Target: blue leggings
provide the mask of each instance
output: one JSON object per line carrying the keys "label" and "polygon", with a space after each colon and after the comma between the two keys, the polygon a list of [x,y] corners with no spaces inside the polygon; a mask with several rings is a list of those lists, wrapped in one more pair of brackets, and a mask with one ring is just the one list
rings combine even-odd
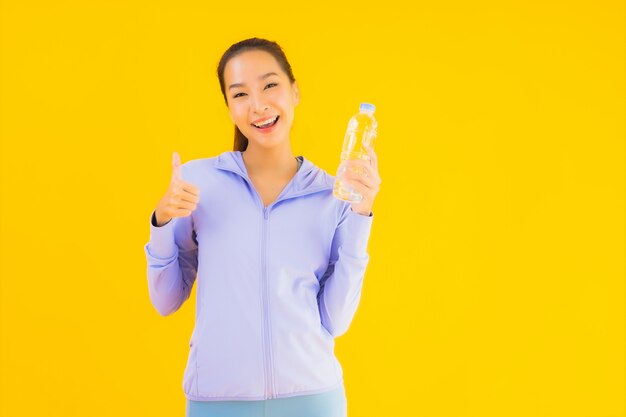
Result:
{"label": "blue leggings", "polygon": [[334,390],[317,394],[265,400],[247,401],[195,401],[187,399],[186,410],[186,417],[347,417],[347,402],[343,385]]}

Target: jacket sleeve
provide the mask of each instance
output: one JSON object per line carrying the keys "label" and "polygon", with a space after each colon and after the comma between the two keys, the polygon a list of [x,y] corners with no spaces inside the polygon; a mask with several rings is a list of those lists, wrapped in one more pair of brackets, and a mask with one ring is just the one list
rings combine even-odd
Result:
{"label": "jacket sleeve", "polygon": [[369,259],[367,248],[373,217],[373,213],[367,216],[354,212],[348,202],[343,208],[333,239],[328,269],[320,280],[320,289],[317,296],[322,324],[332,336],[337,337],[345,333],[350,325],[359,303],[361,295],[362,282]]}
{"label": "jacket sleeve", "polygon": [[198,244],[191,216],[172,218],[167,224],[157,227],[155,213],[153,211],[150,222],[150,240],[144,247],[147,260],[147,275],[150,300],[155,309],[164,317],[178,310],[184,302],[188,299],[197,276],[198,256]]}

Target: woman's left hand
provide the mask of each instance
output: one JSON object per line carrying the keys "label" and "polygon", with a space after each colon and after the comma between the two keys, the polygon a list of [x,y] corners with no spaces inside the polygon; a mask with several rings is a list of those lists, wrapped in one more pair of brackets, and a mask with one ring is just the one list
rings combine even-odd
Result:
{"label": "woman's left hand", "polygon": [[341,179],[348,185],[363,195],[363,199],[359,202],[350,202],[352,210],[362,215],[369,216],[372,212],[373,203],[376,196],[380,189],[381,179],[378,172],[378,162],[376,154],[372,148],[364,145],[370,157],[369,161],[358,159],[352,159],[343,161],[340,165],[339,171]]}

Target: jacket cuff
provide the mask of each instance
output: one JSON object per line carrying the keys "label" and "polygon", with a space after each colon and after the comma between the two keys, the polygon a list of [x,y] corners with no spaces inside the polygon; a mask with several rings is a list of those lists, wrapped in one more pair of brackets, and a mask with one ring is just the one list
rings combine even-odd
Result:
{"label": "jacket cuff", "polygon": [[350,208],[346,221],[346,233],[348,241],[352,242],[350,252],[352,255],[362,256],[366,255],[369,237],[370,235],[373,219],[373,212],[368,216],[357,213]]}
{"label": "jacket cuff", "polygon": [[155,212],[153,212],[150,221],[150,232],[149,251],[152,256],[156,258],[166,259],[174,257],[178,254],[175,242],[174,223],[176,218],[173,218],[167,223],[161,226],[156,226],[156,219]]}

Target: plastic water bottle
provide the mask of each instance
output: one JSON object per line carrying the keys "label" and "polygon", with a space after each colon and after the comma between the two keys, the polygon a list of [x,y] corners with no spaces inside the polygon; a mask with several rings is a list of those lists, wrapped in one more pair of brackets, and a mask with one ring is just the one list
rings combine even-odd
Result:
{"label": "plastic water bottle", "polygon": [[[368,103],[360,103],[359,112],[350,118],[344,139],[343,146],[340,158],[341,162],[352,159],[359,159],[369,161],[370,157],[364,145],[367,145],[373,148],[375,139],[377,134],[377,122],[373,114],[375,110],[375,105]],[[345,171],[345,167],[338,168],[333,190],[333,195],[339,199],[351,202],[358,202],[362,200],[363,196],[357,191],[341,180],[340,176]],[[358,167],[351,169],[358,173],[363,170]]]}

